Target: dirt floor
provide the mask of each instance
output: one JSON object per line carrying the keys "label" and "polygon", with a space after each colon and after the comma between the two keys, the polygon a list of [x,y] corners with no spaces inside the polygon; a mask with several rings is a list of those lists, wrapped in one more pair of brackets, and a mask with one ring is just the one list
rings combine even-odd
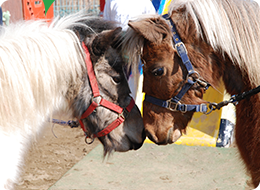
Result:
{"label": "dirt floor", "polygon": [[[41,134],[41,137],[37,139],[37,142],[33,143],[31,148],[28,152],[25,161],[25,165],[22,174],[16,187],[17,190],[46,190],[50,187],[62,177],[66,172],[86,155],[94,148],[101,143],[96,139],[92,145],[87,145],[84,140],[85,140],[84,135],[81,128],[77,128],[71,129],[70,127],[66,127],[58,125],[55,125],[54,130],[54,134],[50,128],[45,129]],[[247,190],[251,189],[253,188],[247,187],[244,189]],[[58,138],[57,139],[54,135],[55,134]],[[179,167],[183,168],[182,166]]]}
{"label": "dirt floor", "polygon": [[26,157],[25,164],[22,174],[16,187],[17,190],[33,190],[31,189],[43,190],[47,189],[55,183],[59,179],[76,163],[80,160],[94,148],[100,143],[96,139],[92,145],[87,145],[84,140],[85,140],[83,132],[80,128],[73,128],[57,125],[53,128],[54,133],[58,138],[53,135],[51,128],[47,128],[41,134],[41,138],[37,138],[37,142],[33,143],[31,148],[28,152]]}

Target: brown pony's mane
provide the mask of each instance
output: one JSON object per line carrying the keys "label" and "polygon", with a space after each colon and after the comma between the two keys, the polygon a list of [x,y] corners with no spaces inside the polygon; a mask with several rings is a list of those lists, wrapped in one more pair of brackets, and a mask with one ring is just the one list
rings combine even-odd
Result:
{"label": "brown pony's mane", "polygon": [[[258,4],[254,2],[245,0],[224,0],[220,1],[214,0],[174,0],[169,7],[169,15],[181,9],[185,9],[185,17],[191,16],[195,24],[198,35],[209,44],[216,51],[221,52],[224,57],[225,54],[236,64],[240,67],[243,72],[248,74],[251,82],[255,86],[260,83],[260,73],[258,72],[260,65],[260,45],[259,41],[260,37],[260,24],[259,20],[260,16],[260,11]],[[130,28],[129,27],[124,37],[123,50],[128,53],[129,59],[129,64],[136,68],[133,64],[138,62],[139,58],[142,53],[142,48],[144,44],[144,38]],[[154,19],[160,15],[153,15]],[[147,18],[145,17],[141,17],[138,20]],[[151,15],[149,15],[150,19]]]}

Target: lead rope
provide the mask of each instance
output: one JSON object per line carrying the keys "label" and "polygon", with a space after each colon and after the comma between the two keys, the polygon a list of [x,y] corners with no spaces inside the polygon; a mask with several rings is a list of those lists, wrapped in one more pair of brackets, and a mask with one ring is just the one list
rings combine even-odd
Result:
{"label": "lead rope", "polygon": [[75,128],[79,126],[79,122],[77,121],[70,120],[66,122],[66,121],[56,119],[52,119],[52,130],[51,128],[53,135],[56,137],[54,138],[59,138],[55,135],[54,131],[54,127],[56,123],[57,124],[64,126],[70,126],[71,128]]}
{"label": "lead rope", "polygon": [[260,92],[260,84],[259,86],[255,88],[248,91],[244,92],[240,94],[233,95],[229,100],[223,101],[219,103],[211,103],[209,104],[210,112],[206,113],[208,114],[217,109],[218,109],[218,110],[227,105],[230,103],[234,104],[236,106],[239,102],[240,101],[246,98],[251,97],[251,96],[256,94]]}
{"label": "lead rope", "polygon": [[66,121],[56,119],[52,119],[52,123],[61,125],[66,126],[70,126],[71,128],[75,128],[79,126],[79,122],[77,121],[70,120],[66,122]]}

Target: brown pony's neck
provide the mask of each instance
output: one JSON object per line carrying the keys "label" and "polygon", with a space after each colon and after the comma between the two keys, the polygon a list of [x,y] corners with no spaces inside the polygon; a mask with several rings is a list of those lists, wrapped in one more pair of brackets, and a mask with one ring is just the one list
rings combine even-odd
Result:
{"label": "brown pony's neck", "polygon": [[[201,76],[215,87],[217,87],[220,79],[222,78],[227,92],[232,95],[241,93],[247,91],[256,87],[256,84],[251,83],[248,71],[242,70],[238,64],[227,55],[213,49],[203,38],[203,34],[199,36],[196,31],[195,26],[192,20],[189,16],[179,13],[172,13],[172,18],[176,25],[178,32],[186,46],[191,61],[194,67]],[[257,187],[260,180],[260,164],[259,160],[260,156],[260,141],[256,137],[260,137],[259,118],[259,113],[255,111],[260,109],[260,100],[259,95],[254,95],[251,97],[240,101],[236,107],[236,128],[235,133],[236,141],[240,154],[246,165],[249,172],[252,177],[253,186]]]}

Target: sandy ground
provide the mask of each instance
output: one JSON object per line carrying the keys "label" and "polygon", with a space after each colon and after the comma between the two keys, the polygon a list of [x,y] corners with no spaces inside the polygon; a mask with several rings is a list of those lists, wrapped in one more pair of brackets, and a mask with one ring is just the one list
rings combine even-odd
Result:
{"label": "sandy ground", "polygon": [[[33,143],[32,146],[28,152],[25,161],[25,163],[22,174],[16,187],[17,190],[46,190],[50,187],[62,177],[66,172],[86,155],[94,148],[101,143],[96,139],[92,145],[87,145],[84,140],[85,140],[83,132],[81,128],[77,128],[71,129],[70,127],[66,127],[58,125],[55,125],[54,129],[54,133],[59,138],[56,138],[52,132],[51,128],[45,129],[37,140],[37,142]],[[185,172],[189,173],[189,167],[178,166],[182,168],[187,168]],[[251,190],[252,188],[250,186],[245,188],[245,190]]]}
{"label": "sandy ground", "polygon": [[58,138],[54,136],[50,128],[45,129],[37,140],[37,142],[33,143],[31,147],[26,156],[25,163],[22,174],[16,187],[17,190],[33,190],[31,189],[43,190],[47,189],[55,183],[59,179],[76,163],[80,160],[94,148],[99,144],[99,141],[96,139],[92,145],[87,145],[84,140],[85,140],[83,132],[80,128],[73,128],[55,125],[54,129],[54,133]]}

